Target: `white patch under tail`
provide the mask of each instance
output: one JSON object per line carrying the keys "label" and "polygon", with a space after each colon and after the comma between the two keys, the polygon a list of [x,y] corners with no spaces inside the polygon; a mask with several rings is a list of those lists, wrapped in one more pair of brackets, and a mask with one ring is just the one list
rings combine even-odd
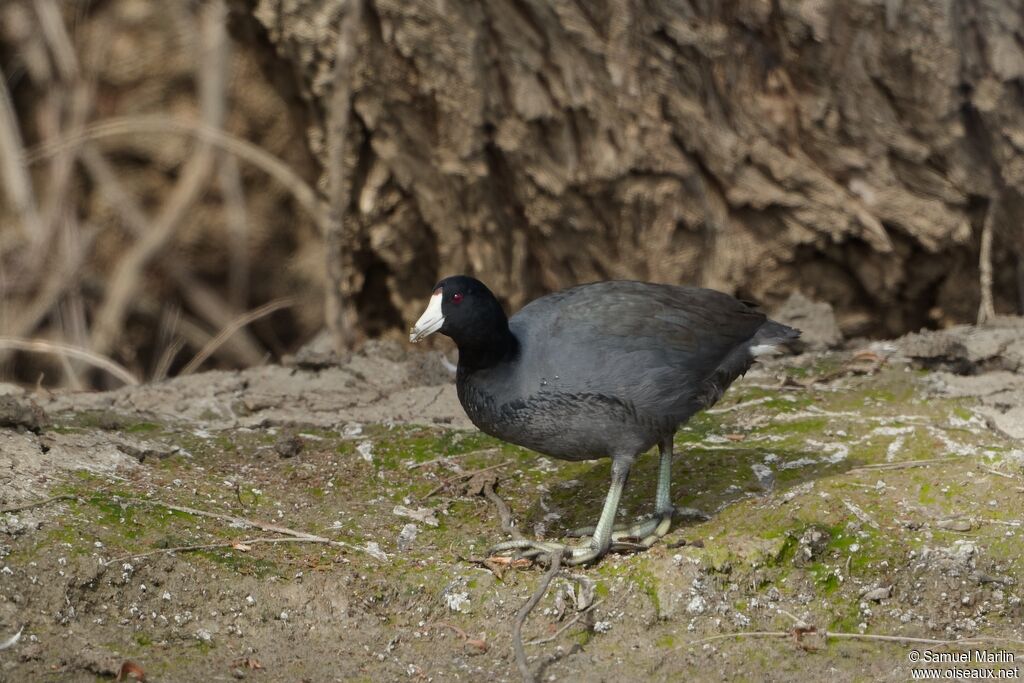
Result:
{"label": "white patch under tail", "polygon": [[750,353],[752,357],[771,356],[776,355],[780,353],[780,349],[778,344],[755,344],[750,347]]}

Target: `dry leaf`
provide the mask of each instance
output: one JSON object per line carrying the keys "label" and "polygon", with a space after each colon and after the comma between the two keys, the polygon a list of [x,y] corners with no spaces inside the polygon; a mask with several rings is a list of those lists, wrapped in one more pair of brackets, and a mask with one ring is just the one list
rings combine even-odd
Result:
{"label": "dry leaf", "polygon": [[115,680],[118,683],[134,680],[142,682],[146,681],[144,670],[137,664],[129,660],[125,660],[122,664]]}
{"label": "dry leaf", "polygon": [[241,668],[253,670],[261,670],[265,668],[260,661],[250,657],[246,657],[234,661],[231,665],[234,668]]}

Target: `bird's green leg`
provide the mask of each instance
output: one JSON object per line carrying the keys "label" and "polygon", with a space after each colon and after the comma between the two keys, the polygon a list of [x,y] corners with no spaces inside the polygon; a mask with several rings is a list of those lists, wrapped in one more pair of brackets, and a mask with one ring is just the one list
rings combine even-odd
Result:
{"label": "bird's green leg", "polygon": [[[594,561],[605,555],[612,546],[612,529],[615,516],[632,460],[620,459],[613,461],[611,483],[595,532],[588,543],[578,546],[568,546],[558,543],[523,539],[510,541],[498,544],[490,550],[488,554],[512,553],[522,557],[535,557],[553,552],[563,552],[565,558],[564,563],[568,565],[579,565]],[[631,548],[636,544],[626,544]]]}
{"label": "bird's green leg", "polygon": [[[671,465],[673,454],[673,444],[671,437],[659,444],[660,455],[655,510],[654,518],[615,527],[610,539],[615,543],[631,541],[648,549],[660,538],[667,534],[671,524],[674,507],[671,501]],[[593,527],[573,530],[569,535],[576,537],[590,536],[597,530]]]}

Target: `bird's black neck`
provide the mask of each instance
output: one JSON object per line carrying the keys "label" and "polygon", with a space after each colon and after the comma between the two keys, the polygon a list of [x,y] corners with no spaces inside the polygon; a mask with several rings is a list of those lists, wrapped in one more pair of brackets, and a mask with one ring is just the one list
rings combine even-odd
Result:
{"label": "bird's black neck", "polygon": [[519,342],[508,327],[507,320],[502,325],[492,328],[492,333],[483,338],[470,340],[462,340],[458,343],[459,353],[459,373],[468,373],[493,367],[503,362],[511,360],[517,355],[519,348]]}

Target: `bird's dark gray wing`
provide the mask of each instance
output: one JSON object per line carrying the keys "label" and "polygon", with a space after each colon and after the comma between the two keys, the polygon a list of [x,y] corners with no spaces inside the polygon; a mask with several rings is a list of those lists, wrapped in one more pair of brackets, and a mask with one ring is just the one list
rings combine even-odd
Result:
{"label": "bird's dark gray wing", "polygon": [[712,290],[635,282],[613,281],[580,286],[534,301],[509,320],[514,332],[520,337],[524,352],[532,358],[519,378],[520,392],[548,391],[603,394],[625,400],[646,415],[667,417],[692,412],[689,408],[705,382],[733,351],[751,339],[767,318],[729,295]]}

